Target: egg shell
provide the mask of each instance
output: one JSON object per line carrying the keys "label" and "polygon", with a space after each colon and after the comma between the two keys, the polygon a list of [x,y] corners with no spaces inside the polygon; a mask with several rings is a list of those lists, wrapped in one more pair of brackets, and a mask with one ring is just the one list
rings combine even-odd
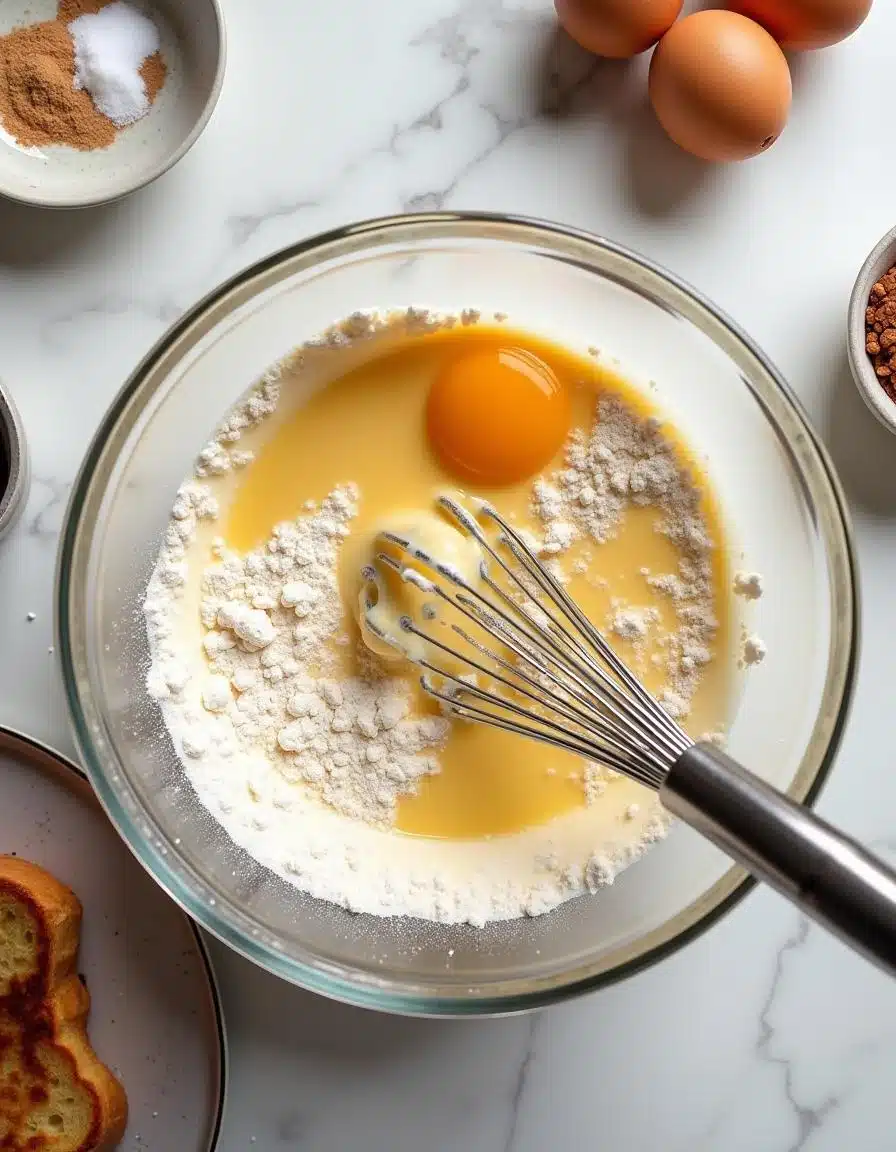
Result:
{"label": "egg shell", "polygon": [[664,129],[677,144],[697,157],[712,161],[736,161],[755,156],[772,145],[785,127],[792,99],[792,83],[787,61],[775,40],[756,23],[736,13],[712,10],[697,12],[674,25],[659,43],[650,65],[649,88],[651,103]]}
{"label": "egg shell", "polygon": [[554,0],[559,21],[571,37],[587,50],[597,55],[612,58],[629,58],[649,49],[670,28],[681,12],[683,0]]}
{"label": "egg shell", "polygon": [[872,7],[872,0],[731,0],[729,8],[762,24],[784,48],[795,50],[811,50],[831,46],[847,38],[864,22]]}

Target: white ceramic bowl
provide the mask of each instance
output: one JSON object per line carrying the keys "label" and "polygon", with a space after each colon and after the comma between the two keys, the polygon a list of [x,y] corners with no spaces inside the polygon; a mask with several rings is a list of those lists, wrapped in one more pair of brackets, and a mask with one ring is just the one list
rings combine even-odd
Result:
{"label": "white ceramic bowl", "polygon": [[[85,152],[64,147],[22,148],[6,133],[0,132],[0,194],[28,204],[56,208],[85,207],[116,200],[148,184],[169,169],[188,151],[208,122],[222,87],[225,62],[225,37],[223,17],[217,0],[128,0],[151,16],[160,29],[163,56],[168,68],[166,82],[146,117],[121,132],[109,148]],[[57,0],[8,0],[0,5],[0,36],[20,25],[55,18]]]}
{"label": "white ceramic bowl", "polygon": [[848,325],[848,354],[851,371],[859,391],[870,411],[891,432],[896,434],[896,403],[887,395],[875,373],[873,365],[866,351],[865,315],[872,287],[881,276],[896,263],[896,227],[885,235],[872,251],[862,267],[854,286],[849,306]]}

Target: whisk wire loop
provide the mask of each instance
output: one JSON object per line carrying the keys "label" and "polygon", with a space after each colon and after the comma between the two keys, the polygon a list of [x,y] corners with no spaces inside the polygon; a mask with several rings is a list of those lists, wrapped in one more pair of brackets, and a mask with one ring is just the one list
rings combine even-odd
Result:
{"label": "whisk wire loop", "polygon": [[[406,614],[399,622],[402,631],[423,641],[422,649],[404,650],[424,670],[423,687],[449,711],[464,718],[550,743],[659,789],[669,768],[691,744],[689,737],[651,697],[514,528],[489,505],[478,501],[475,516],[453,498],[441,497],[438,504],[483,551],[479,580],[474,584],[456,567],[438,560],[402,534],[385,533],[383,538],[399,555],[381,552],[376,560],[428,595],[452,608],[450,624],[435,610],[424,612],[425,628]],[[400,639],[385,633],[368,614],[367,623],[383,640],[401,645]],[[447,623],[460,644],[448,643],[438,627]],[[481,526],[490,521],[498,529],[493,541]],[[487,563],[492,560],[504,577],[499,583]],[[473,625],[472,633],[457,620]],[[434,652],[448,658],[443,665]]]}
{"label": "whisk wire loop", "polygon": [[[616,715],[632,731],[643,735],[643,726],[646,720],[656,721],[656,703],[554,577],[540,563],[517,531],[488,504],[482,504],[480,514],[495,523],[500,531],[499,541],[509,549],[517,563],[548,599],[538,598],[508,563],[462,506],[450,498],[442,497],[438,503],[465,528],[473,532],[478,542],[500,566],[519,591],[536,602],[540,613],[548,622],[546,630],[559,644],[565,656],[586,673],[596,678],[598,687],[616,702],[624,716]],[[678,755],[690,742],[670,717],[661,712],[658,735],[668,751]],[[483,581],[518,613],[519,606],[485,572]],[[560,605],[562,620],[558,619],[551,607],[551,603]],[[591,655],[589,645],[596,649],[600,661]],[[536,642],[544,637],[544,630],[536,633]],[[607,673],[600,660],[611,668],[613,675]],[[572,635],[570,625],[579,634],[579,639]]]}
{"label": "whisk wire loop", "polygon": [[[402,631],[419,637],[456,661],[526,697],[542,710],[546,702],[564,717],[581,726],[591,738],[596,731],[617,743],[631,755],[644,754],[645,741],[635,737],[642,734],[620,715],[622,726],[610,717],[595,709],[594,690],[586,671],[584,679],[569,662],[545,650],[537,629],[513,618],[470,586],[458,573],[447,574],[448,591],[437,583],[416,578],[415,583],[454,607],[464,616],[500,640],[522,663],[531,666],[540,677],[540,681],[526,673],[519,662],[516,666],[454,623],[449,627],[469,646],[512,675],[515,683],[475,660],[466,649],[462,652],[417,626],[409,616],[400,620]],[[465,706],[462,694],[475,690],[467,680],[418,658],[417,663],[444,678],[456,682],[458,690],[447,701],[459,715]],[[434,567],[433,559],[410,547],[403,538],[388,533],[386,539]],[[398,561],[383,552],[377,559],[400,574],[408,571]],[[509,709],[506,697],[496,698],[478,689],[479,698]],[[575,710],[563,697],[578,701],[584,708]],[[519,614],[520,606],[508,598],[507,604]],[[460,586],[468,595],[453,590],[452,585]],[[431,681],[424,687],[434,695]],[[562,696],[547,685],[560,689]]]}

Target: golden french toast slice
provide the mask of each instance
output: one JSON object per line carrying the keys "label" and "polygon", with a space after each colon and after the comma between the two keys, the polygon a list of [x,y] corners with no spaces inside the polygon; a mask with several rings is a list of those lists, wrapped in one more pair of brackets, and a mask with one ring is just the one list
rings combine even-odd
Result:
{"label": "golden french toast slice", "polygon": [[91,999],[75,970],[80,935],[81,905],[74,893],[46,871],[16,857],[0,856],[0,1148],[7,1152],[105,1152],[116,1147],[125,1132],[128,1104],[122,1087],[93,1051],[85,1028]]}

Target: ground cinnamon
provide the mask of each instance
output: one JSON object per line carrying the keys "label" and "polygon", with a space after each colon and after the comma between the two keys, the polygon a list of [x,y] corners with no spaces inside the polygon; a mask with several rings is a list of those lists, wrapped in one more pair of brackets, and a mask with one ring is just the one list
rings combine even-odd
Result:
{"label": "ground cinnamon", "polygon": [[894,265],[873,286],[866,311],[866,349],[882,387],[890,398],[896,402],[896,265]]}
{"label": "ground cinnamon", "polygon": [[[73,41],[66,25],[81,15],[97,13],[111,0],[60,0],[56,19],[18,28],[0,38],[0,121],[4,130],[23,146],[67,145],[80,150],[90,150],[107,147],[113,143],[118,131],[112,121],[96,109],[88,92],[74,89],[75,66]],[[166,66],[158,52],[145,61],[140,71],[151,104],[165,82]]]}
{"label": "ground cinnamon", "polygon": [[24,146],[40,146],[60,144],[83,150],[103,148],[114,142],[117,130],[109,119],[96,110],[88,92],[74,89],[74,44],[65,24],[58,21],[48,21],[16,29],[0,40],[0,118],[6,131]]}
{"label": "ground cinnamon", "polygon": [[112,0],[59,0],[57,11],[57,21],[66,24],[85,14],[96,14]]}
{"label": "ground cinnamon", "polygon": [[165,82],[167,74],[167,68],[161,54],[156,52],[145,60],[139,71],[145,86],[147,95],[150,105],[154,102]]}

